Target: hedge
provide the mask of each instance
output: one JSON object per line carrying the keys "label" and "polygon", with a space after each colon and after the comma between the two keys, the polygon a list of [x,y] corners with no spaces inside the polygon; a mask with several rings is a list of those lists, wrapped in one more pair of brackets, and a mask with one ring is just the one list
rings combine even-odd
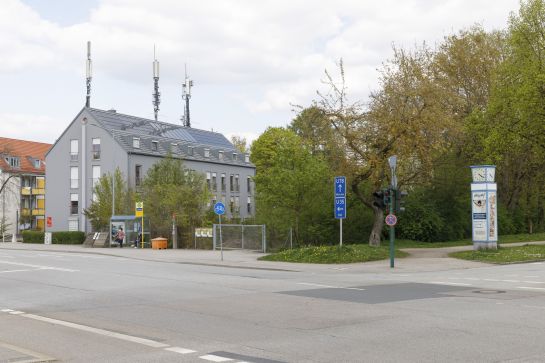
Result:
{"label": "hedge", "polygon": [[38,231],[28,231],[26,230],[22,232],[23,242],[26,243],[44,243],[44,232]]}
{"label": "hedge", "polygon": [[[52,244],[82,244],[85,240],[85,236],[84,232],[74,231],[63,231],[59,232],[52,232]],[[23,231],[22,234],[24,243],[44,243],[44,232],[34,231]]]}

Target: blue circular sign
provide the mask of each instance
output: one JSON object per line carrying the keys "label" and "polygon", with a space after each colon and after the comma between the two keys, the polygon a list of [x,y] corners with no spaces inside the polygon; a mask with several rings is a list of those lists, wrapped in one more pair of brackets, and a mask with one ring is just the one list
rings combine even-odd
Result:
{"label": "blue circular sign", "polygon": [[214,212],[218,215],[223,215],[225,212],[225,205],[221,202],[217,202],[214,206]]}

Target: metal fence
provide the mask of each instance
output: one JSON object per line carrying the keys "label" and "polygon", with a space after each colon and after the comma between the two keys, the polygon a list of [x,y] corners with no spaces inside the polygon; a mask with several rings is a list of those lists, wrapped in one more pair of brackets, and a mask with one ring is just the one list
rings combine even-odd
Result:
{"label": "metal fence", "polygon": [[221,235],[220,232],[220,224],[213,224],[213,248],[214,250],[222,248],[225,249],[244,249],[256,251],[266,252],[267,247],[266,234],[266,225],[251,225],[229,224],[221,224]]}

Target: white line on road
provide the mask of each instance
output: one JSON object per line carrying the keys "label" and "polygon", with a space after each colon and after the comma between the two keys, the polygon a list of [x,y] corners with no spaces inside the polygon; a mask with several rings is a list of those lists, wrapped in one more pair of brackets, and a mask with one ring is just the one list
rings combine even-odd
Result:
{"label": "white line on road", "polygon": [[118,339],[140,344],[155,348],[165,348],[170,345],[143,338],[128,335],[114,332],[98,328],[83,325],[65,321],[54,319],[32,314],[21,314],[20,316],[40,321],[84,331]]}
{"label": "white line on road", "polygon": [[338,288],[335,286],[321,284],[311,283],[306,283],[302,282],[300,283],[296,283],[300,285],[313,286],[319,287],[334,288]]}
{"label": "white line on road", "polygon": [[3,312],[11,312],[15,310],[10,309],[3,309],[1,310],[0,311]]}
{"label": "white line on road", "polygon": [[196,351],[179,347],[168,347],[170,348],[165,348],[165,350],[178,353],[180,354],[184,354],[195,353]]}
{"label": "white line on road", "polygon": [[12,311],[8,313],[10,314],[17,315],[24,314],[24,312],[20,311]]}
{"label": "white line on road", "polygon": [[538,284],[544,284],[545,282],[537,281],[522,281],[523,283]]}
{"label": "white line on road", "polygon": [[219,356],[215,355],[202,355],[204,356],[200,356],[199,358],[210,361],[215,362],[224,362],[231,361],[234,359]]}
{"label": "white line on road", "polygon": [[28,272],[42,270],[40,269],[19,269],[17,270],[8,270],[0,271],[0,273],[4,273],[21,272]]}
{"label": "white line on road", "polygon": [[463,283],[448,282],[436,281],[432,281],[429,283],[436,284],[451,285],[468,286],[472,286],[471,284]]}
{"label": "white line on road", "polygon": [[17,262],[8,261],[4,261],[0,260],[0,264],[4,264],[20,266],[29,267],[46,270],[53,270],[67,272],[75,272],[79,270],[77,270],[69,269],[56,267],[39,265],[21,263]]}
{"label": "white line on road", "polygon": [[520,286],[522,287],[518,287],[516,288],[523,289],[538,290],[545,291],[545,288],[535,287],[528,287]]}

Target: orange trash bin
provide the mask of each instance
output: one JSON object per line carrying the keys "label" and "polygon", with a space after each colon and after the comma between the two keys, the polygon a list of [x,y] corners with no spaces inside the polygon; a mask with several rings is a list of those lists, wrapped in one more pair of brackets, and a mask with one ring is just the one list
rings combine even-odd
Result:
{"label": "orange trash bin", "polygon": [[152,249],[167,249],[168,241],[167,239],[162,237],[158,237],[151,240],[152,244]]}

